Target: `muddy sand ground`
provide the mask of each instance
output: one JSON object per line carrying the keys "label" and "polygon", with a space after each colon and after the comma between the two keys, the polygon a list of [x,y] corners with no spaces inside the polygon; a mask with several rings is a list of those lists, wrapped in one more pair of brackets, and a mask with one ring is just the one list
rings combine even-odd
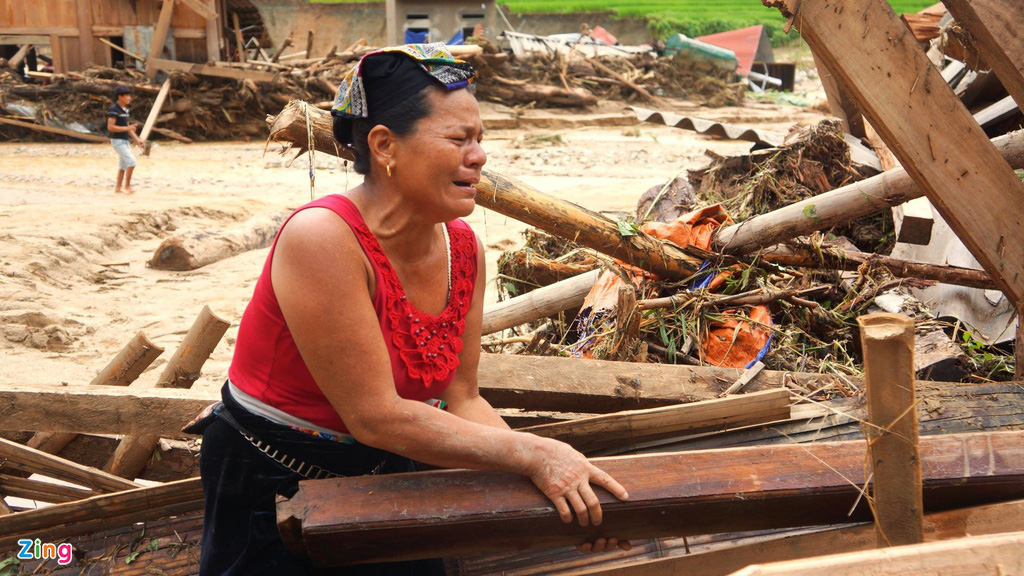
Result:
{"label": "muddy sand ground", "polygon": [[[149,157],[140,158],[134,183],[138,192],[131,196],[112,193],[116,158],[109,144],[0,144],[0,384],[85,384],[140,330],[166,351],[139,380],[152,381],[205,304],[233,324],[205,366],[197,386],[218,387],[226,376],[239,321],[268,252],[264,249],[248,252],[188,273],[153,270],[145,265],[163,239],[173,234],[224,229],[260,213],[298,207],[310,199],[307,157],[280,156],[273,144],[264,155],[264,142],[181,145],[161,141]],[[544,112],[548,127],[489,129],[484,146],[489,156],[487,168],[515,177],[543,192],[601,211],[631,211],[642,192],[705,163],[705,150],[725,155],[746,152],[750,143],[723,141],[664,126],[582,126],[588,118],[568,112]],[[742,108],[703,109],[680,101],[677,112],[778,131],[823,118],[811,109],[752,102]],[[520,245],[525,225],[479,207],[467,220],[486,245],[489,277],[493,277],[499,252]],[[340,161],[317,155],[316,196],[339,193],[359,183],[361,176],[342,171]],[[484,118],[497,118],[500,111],[484,105]],[[605,103],[604,112],[621,111],[621,104]],[[490,282],[487,301],[497,300]]]}

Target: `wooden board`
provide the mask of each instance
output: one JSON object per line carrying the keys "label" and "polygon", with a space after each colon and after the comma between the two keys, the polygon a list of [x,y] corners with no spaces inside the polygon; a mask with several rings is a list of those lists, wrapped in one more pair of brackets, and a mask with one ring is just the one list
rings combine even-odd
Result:
{"label": "wooden board", "polygon": [[106,143],[110,139],[97,135],[80,133],[74,131],[51,127],[43,125],[19,121],[0,117],[0,124],[5,124],[24,128],[35,131],[56,134],[90,142]]}
{"label": "wooden board", "polygon": [[946,0],[945,3],[959,25],[963,27],[973,38],[974,46],[985,60],[992,68],[998,78],[1017,103],[1020,108],[1024,110],[1024,31],[1022,31],[1022,16],[1024,9],[1019,0]]}
{"label": "wooden board", "polygon": [[141,488],[97,496],[83,500],[6,515],[0,525],[0,549],[12,546],[21,538],[37,538],[52,542],[69,535],[86,533],[98,530],[128,526],[140,521],[201,510],[204,502],[200,478],[193,478],[145,488]]}
{"label": "wooden board", "polygon": [[4,439],[0,437],[0,462],[4,462],[0,468],[5,467],[9,469],[41,474],[54,478],[69,481],[94,488],[103,492],[110,492],[138,488],[138,484],[87,466],[83,466],[74,462]]}
{"label": "wooden board", "polygon": [[797,0],[762,0],[768,6],[780,7],[784,16],[791,18],[812,50],[841,81],[896,157],[1007,297],[1015,304],[1024,300],[1024,258],[1018,257],[1024,250],[1024,185],[988,140],[981,128],[942,78],[885,0],[832,0],[802,3]]}
{"label": "wooden board", "polygon": [[147,78],[151,83],[156,77],[158,69],[155,65],[155,62],[162,57],[164,47],[170,27],[174,10],[175,0],[163,0],[158,20],[153,30],[150,48],[145,65]]}
{"label": "wooden board", "polygon": [[[525,477],[504,473],[455,470],[302,482],[295,497],[278,502],[278,524],[285,542],[296,552],[308,554],[317,566],[336,566],[348,563],[407,559],[577,544],[599,536],[626,538],[712,533],[837,523],[867,519],[869,512],[862,498],[851,516],[847,516],[865,481],[865,443],[859,442],[765,447],[594,459],[594,463],[620,481],[630,493],[630,501],[620,502],[599,488],[605,522],[599,527],[562,523],[552,504]],[[926,507],[935,510],[1024,498],[1024,431],[926,437],[921,442]]]}
{"label": "wooden board", "polygon": [[972,576],[985,574],[1008,576],[1024,574],[1024,531],[1004,534],[964,538],[945,542],[930,543],[876,550],[846,553],[765,565],[756,565],[736,572],[731,576],[817,576],[823,574],[831,576],[873,576],[879,574],[898,574],[902,576]]}
{"label": "wooden board", "polygon": [[528,427],[519,430],[541,436],[558,439],[587,454],[612,449],[618,454],[662,439],[790,419],[790,391],[779,389],[732,396],[725,398],[645,410],[629,411],[562,422]]}
{"label": "wooden board", "polygon": [[[554,558],[549,552],[524,553],[504,556],[495,555],[461,558],[451,564],[457,568],[448,571],[450,576],[473,576],[498,573],[511,576],[531,574],[559,574],[567,576],[721,576],[753,564],[819,556],[824,552],[835,553],[872,549],[876,547],[874,528],[870,523],[801,531],[790,530],[751,534],[743,533],[703,538],[690,538],[687,544],[678,539],[663,539],[655,541],[656,545],[634,541],[634,550],[648,548],[638,553],[618,553],[619,558],[598,555],[582,556],[574,549]],[[1011,502],[953,510],[925,515],[926,542],[1024,530],[1024,499]]]}

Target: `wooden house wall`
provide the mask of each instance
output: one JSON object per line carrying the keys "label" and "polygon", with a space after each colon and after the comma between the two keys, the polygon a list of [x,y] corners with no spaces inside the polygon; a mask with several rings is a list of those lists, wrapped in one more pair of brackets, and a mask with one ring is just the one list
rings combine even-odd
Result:
{"label": "wooden house wall", "polygon": [[[15,37],[21,37],[26,42],[51,45],[57,70],[80,70],[86,67],[79,38],[80,31],[91,33],[93,63],[111,65],[110,49],[98,39],[122,35],[125,26],[155,26],[159,16],[163,0],[0,0],[0,37],[5,44]],[[207,24],[205,19],[186,5],[179,3],[175,7],[171,22],[172,33],[178,59],[201,62],[208,59],[206,45]],[[83,24],[79,22],[79,1],[83,3],[91,22]]]}

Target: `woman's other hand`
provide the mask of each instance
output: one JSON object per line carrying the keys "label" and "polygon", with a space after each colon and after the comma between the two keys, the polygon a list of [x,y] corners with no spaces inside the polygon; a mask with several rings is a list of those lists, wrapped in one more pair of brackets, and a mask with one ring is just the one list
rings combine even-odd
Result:
{"label": "woman's other hand", "polygon": [[628,493],[614,478],[592,464],[580,453],[567,444],[553,439],[537,438],[532,465],[528,475],[533,482],[554,504],[563,522],[571,523],[574,510],[580,526],[600,525],[603,518],[600,502],[591,485],[595,484],[604,488],[620,500],[628,500]]}

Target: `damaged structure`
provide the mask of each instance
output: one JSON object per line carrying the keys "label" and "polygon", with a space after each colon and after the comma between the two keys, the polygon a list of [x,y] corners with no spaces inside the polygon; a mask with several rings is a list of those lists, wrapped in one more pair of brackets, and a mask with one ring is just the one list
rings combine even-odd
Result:
{"label": "damaged structure", "polygon": [[[1024,139],[1018,106],[1024,103],[1024,32],[1012,24],[1020,9],[1012,0],[948,0],[950,13],[992,71],[989,101],[960,87],[968,63],[931,57],[912,27],[935,17],[900,19],[885,0],[812,2],[765,0],[797,28],[814,53],[835,118],[781,134],[676,114],[651,84],[692,72],[679,61],[633,56],[612,60],[554,52],[517,70],[488,42],[462,49],[480,68],[480,98],[568,103],[614,94],[631,103],[640,120],[752,143],[744,156],[719,157],[644,194],[634,213],[609,216],[546,194],[509,176],[485,169],[475,195],[478,206],[531,225],[526,247],[507,252],[499,263],[505,300],[485,309],[479,389],[515,429],[568,442],[628,485],[631,499],[622,503],[601,492],[606,521],[599,527],[561,523],[552,505],[524,478],[492,472],[449,470],[309,481],[277,503],[278,527],[288,547],[321,567],[444,556],[449,574],[719,575],[865,573],[878,569],[923,575],[1019,571],[1024,564],[1024,342],[1019,325],[975,337],[969,322],[944,323],[934,312],[953,288],[998,303],[1004,322],[1024,310],[1024,177]],[[194,464],[195,440],[180,429],[218,395],[193,385],[230,323],[205,307],[159,375],[142,373],[164,352],[139,332],[88,385],[0,387],[0,504],[0,553],[24,538],[71,542],[80,553],[70,567],[38,559],[24,568],[70,574],[73,568],[191,575],[197,571],[203,500]],[[155,94],[154,123],[166,104],[187,100],[202,77],[230,83],[277,113],[266,119],[271,139],[298,151],[340,156],[323,102],[336,87],[337,75],[371,48],[360,42],[299,64],[240,40],[242,67],[154,57],[142,59],[151,72],[170,72],[161,85],[141,83]],[[284,214],[274,214],[216,234],[168,238],[152,256],[150,266],[189,270],[269,243]],[[580,557],[571,544],[612,533],[635,543],[629,551]],[[954,261],[920,249],[938,241],[962,243],[965,257]],[[1015,339],[1015,351],[986,348],[1001,364],[969,355],[973,348]],[[31,509],[5,504],[3,497],[42,501],[53,505]],[[389,20],[389,33],[416,29],[398,20]],[[32,473],[71,482],[73,487],[39,481]],[[754,51],[740,60],[747,71],[759,57]]]}

